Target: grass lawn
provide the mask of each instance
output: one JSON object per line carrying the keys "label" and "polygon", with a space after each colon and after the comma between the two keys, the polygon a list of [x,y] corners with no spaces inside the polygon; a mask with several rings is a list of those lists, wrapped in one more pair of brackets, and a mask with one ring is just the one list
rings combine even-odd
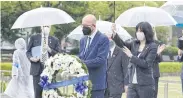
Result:
{"label": "grass lawn", "polygon": [[[183,98],[183,96],[181,92],[182,91],[181,88],[181,84],[177,83],[168,83],[168,98]],[[159,85],[158,98],[164,98],[165,95],[163,94],[165,94],[164,89],[166,83],[161,83],[160,81]]]}
{"label": "grass lawn", "polygon": [[[171,76],[167,77],[162,77],[161,76],[160,81],[162,80],[171,81],[178,81],[178,83],[168,83],[168,98],[183,98],[182,90],[181,86],[182,88],[180,77],[174,77]],[[165,95],[164,88],[166,84],[167,83],[161,82],[159,82],[159,87],[158,98],[164,98],[164,93]]]}

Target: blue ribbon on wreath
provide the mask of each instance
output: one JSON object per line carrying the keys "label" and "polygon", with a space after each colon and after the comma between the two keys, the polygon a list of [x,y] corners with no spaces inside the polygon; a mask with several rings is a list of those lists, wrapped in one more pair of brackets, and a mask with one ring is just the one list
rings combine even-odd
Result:
{"label": "blue ribbon on wreath", "polygon": [[[77,91],[81,91],[79,92],[84,91],[82,90],[87,88],[83,85],[85,84],[81,84],[85,81],[89,80],[89,76],[88,75],[84,75],[86,76],[83,76],[71,79],[72,80],[67,80],[59,82],[54,83],[50,83],[50,84],[46,82],[46,81],[41,84],[44,84],[44,86],[42,86],[44,90],[54,89],[60,87],[62,87],[70,85],[76,84]],[[80,83],[81,81],[82,83]]]}

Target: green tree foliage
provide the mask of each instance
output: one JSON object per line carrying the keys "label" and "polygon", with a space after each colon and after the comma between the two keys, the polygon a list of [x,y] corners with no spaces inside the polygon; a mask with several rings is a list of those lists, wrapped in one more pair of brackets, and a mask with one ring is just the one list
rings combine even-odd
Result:
{"label": "green tree foliage", "polygon": [[99,2],[96,1],[94,2],[88,2],[88,6],[89,5],[87,10],[87,14],[94,14],[96,17],[98,21],[100,17],[101,20],[104,20],[111,21],[111,20],[113,16],[113,11],[111,7],[112,7],[112,2],[102,1],[97,1]]}
{"label": "green tree foliage", "polygon": [[22,30],[20,29],[11,30],[11,28],[16,19],[22,14],[27,11],[31,10],[31,9],[39,7],[41,4],[41,2],[37,2],[25,1],[27,2],[23,1],[2,1],[1,4],[1,23],[2,29],[1,27],[2,35],[2,41],[5,40],[7,40],[12,43],[19,37],[20,37],[24,34],[22,34]]}
{"label": "green tree foliage", "polygon": [[169,27],[162,26],[160,27],[155,27],[155,28],[157,35],[158,40],[166,44],[167,44],[169,35]]}
{"label": "green tree foliage", "polygon": [[56,25],[54,26],[55,30],[55,34],[61,41],[61,39],[63,36],[68,34],[75,28],[79,25],[81,24],[82,17],[86,14],[86,9],[88,5],[87,2],[81,2],[67,1],[63,1],[61,6],[57,7],[58,8],[63,10],[69,14],[76,22],[74,23],[64,24],[60,25]]}
{"label": "green tree foliage", "polygon": [[[144,6],[144,5],[149,6],[160,7],[164,3],[163,1],[159,2],[151,1],[145,2],[147,1],[139,1],[141,2],[135,1],[94,1],[78,1],[80,2],[72,1],[2,1],[1,4],[1,17],[2,29],[1,27],[2,35],[2,39],[5,40],[5,39],[13,43],[15,39],[21,36],[22,36],[22,32],[20,29],[12,30],[11,29],[12,26],[15,21],[19,16],[25,12],[33,9],[38,8],[42,5],[44,7],[51,7],[58,8],[67,12],[71,17],[72,15],[73,19],[77,22],[68,24],[56,25],[52,26],[51,34],[54,35],[60,39],[65,35],[69,34],[76,27],[81,24],[82,19],[84,15],[89,14],[94,14],[99,20],[99,15],[101,20],[103,20],[113,22],[120,14],[129,9],[133,7]],[[166,37],[164,37],[165,33],[168,29],[164,27],[158,27],[156,30],[158,37],[161,41],[166,42]],[[125,28],[133,37],[135,33],[135,28]],[[31,33],[35,32],[39,33],[41,32],[39,26],[38,28],[33,28]]]}

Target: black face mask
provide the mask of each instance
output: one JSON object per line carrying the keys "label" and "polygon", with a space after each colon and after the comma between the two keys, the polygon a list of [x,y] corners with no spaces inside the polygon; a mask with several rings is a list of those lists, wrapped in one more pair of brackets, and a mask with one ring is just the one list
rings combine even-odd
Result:
{"label": "black face mask", "polygon": [[90,35],[91,33],[91,28],[87,27],[83,27],[83,29],[82,30],[84,35]]}

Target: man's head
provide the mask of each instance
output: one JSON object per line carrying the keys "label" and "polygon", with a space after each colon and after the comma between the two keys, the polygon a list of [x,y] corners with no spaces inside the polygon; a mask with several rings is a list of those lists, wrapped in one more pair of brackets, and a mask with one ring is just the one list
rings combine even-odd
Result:
{"label": "man's head", "polygon": [[91,35],[96,29],[96,17],[94,15],[90,14],[88,15],[86,15],[82,20],[82,25],[83,29],[82,30],[84,35]]}
{"label": "man's head", "polygon": [[42,33],[46,34],[44,35],[49,35],[51,28],[51,26],[41,26]]}

